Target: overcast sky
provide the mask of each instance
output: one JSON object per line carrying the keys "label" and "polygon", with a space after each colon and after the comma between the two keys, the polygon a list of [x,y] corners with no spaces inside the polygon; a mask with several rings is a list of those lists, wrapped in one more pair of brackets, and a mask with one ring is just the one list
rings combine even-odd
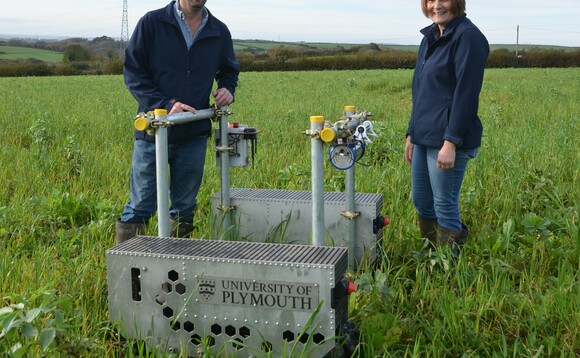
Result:
{"label": "overcast sky", "polygon": [[[212,13],[227,24],[235,39],[261,39],[266,40],[347,43],[419,44],[420,39],[419,29],[431,23],[420,11],[420,0],[391,1],[387,0],[297,0],[291,1],[269,0],[208,0],[207,6]],[[517,25],[520,27],[519,44],[580,46],[580,2],[576,0],[467,0],[467,15],[484,33],[491,44],[515,44],[517,39]],[[0,0],[0,35],[13,34],[35,37],[60,36],[92,38],[103,35],[120,39],[123,11],[123,0],[98,0],[89,2],[76,0],[28,0],[24,2],[9,0]],[[155,0],[127,0],[129,36],[140,17],[149,10],[165,6],[169,1]]]}

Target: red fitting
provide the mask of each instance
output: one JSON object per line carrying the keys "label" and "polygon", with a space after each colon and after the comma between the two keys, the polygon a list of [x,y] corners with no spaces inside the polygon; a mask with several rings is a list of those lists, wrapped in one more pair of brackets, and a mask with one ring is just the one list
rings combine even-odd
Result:
{"label": "red fitting", "polygon": [[235,121],[233,123],[233,128],[238,128],[239,126],[239,122]]}
{"label": "red fitting", "polygon": [[355,292],[357,288],[356,284],[353,282],[348,282],[347,292],[348,294],[349,295]]}

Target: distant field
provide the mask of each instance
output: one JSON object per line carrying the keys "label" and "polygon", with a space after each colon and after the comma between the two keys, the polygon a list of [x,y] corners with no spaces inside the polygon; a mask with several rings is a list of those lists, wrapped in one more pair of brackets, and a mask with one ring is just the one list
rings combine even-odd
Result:
{"label": "distant field", "polygon": [[[290,42],[282,42],[259,40],[234,40],[234,48],[236,51],[249,50],[268,50],[274,47],[282,46],[295,47],[306,47],[316,49],[329,49],[339,47],[347,49],[354,47],[363,46],[368,44],[331,43]],[[538,48],[541,48],[551,50],[556,50],[560,49],[564,51],[569,51],[578,50],[578,47],[569,47],[557,46],[521,44],[517,47],[521,51]],[[383,49],[387,49],[414,52],[418,51],[419,44],[413,45],[381,44],[377,44]],[[514,44],[490,44],[490,50],[507,49],[510,51],[515,51],[517,46]]]}
{"label": "distant field", "polygon": [[[288,42],[281,42],[261,40],[238,40],[234,39],[234,51],[267,51],[272,48],[281,46],[327,50],[334,48],[339,48],[349,49],[355,47],[363,46],[369,44],[330,43]],[[31,48],[11,46],[0,46],[0,60],[5,59],[35,59],[47,62],[61,62],[63,54],[59,52]],[[418,45],[377,44],[383,49],[417,52]],[[522,51],[533,48],[543,48],[552,50],[556,49],[560,49],[564,51],[571,51],[579,49],[578,47],[545,46],[543,45],[520,45],[518,50]],[[504,48],[514,52],[517,49],[515,44],[493,44],[489,46],[493,50]]]}
{"label": "distant field", "polygon": [[47,62],[61,62],[63,54],[59,52],[31,48],[10,46],[0,46],[0,59],[36,59]]}

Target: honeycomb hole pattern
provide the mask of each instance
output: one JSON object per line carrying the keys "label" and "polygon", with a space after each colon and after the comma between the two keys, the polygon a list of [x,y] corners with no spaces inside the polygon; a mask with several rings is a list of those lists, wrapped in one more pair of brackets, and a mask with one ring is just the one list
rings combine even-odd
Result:
{"label": "honeycomb hole pattern", "polygon": [[325,339],[324,335],[320,334],[321,333],[316,333],[313,337],[313,342],[318,345],[319,344],[323,343],[323,342]]}
{"label": "honeycomb hole pattern", "polygon": [[164,309],[163,307],[163,315],[167,318],[171,319],[173,316],[173,309],[169,307],[165,307]]}
{"label": "honeycomb hole pattern", "polygon": [[172,287],[171,283],[167,282],[164,282],[162,285],[162,291],[167,294],[171,293],[172,291]]}
{"label": "honeycomb hole pattern", "polygon": [[212,333],[217,336],[219,336],[222,332],[222,328],[219,324],[215,323],[217,324],[213,324],[210,329],[211,333]]}
{"label": "honeycomb hole pattern", "polygon": [[236,350],[240,350],[244,348],[244,344],[241,338],[236,338],[232,341],[232,345]]}
{"label": "honeycomb hole pattern", "polygon": [[262,351],[266,353],[272,352],[273,344],[268,341],[263,341],[262,344]]}
{"label": "honeycomb hole pattern", "polygon": [[248,327],[244,326],[243,326],[239,328],[239,335],[244,339],[249,337],[250,335],[250,329]]}
{"label": "honeycomb hole pattern", "polygon": [[234,326],[230,325],[229,325],[225,327],[225,332],[228,336],[232,337],[236,335],[236,328]]}
{"label": "honeycomb hole pattern", "polygon": [[[237,351],[245,348],[244,339],[250,337],[251,333],[251,329],[245,326],[237,328],[231,324],[224,327],[216,323],[210,327],[211,335],[208,335],[203,338],[195,332],[195,327],[192,322],[187,321],[182,324],[178,321],[171,321],[170,326],[173,331],[178,331],[182,329],[191,335],[190,342],[197,347],[203,344],[208,347],[214,347],[216,343],[216,337],[223,333],[232,338],[232,345]],[[168,281],[161,284],[161,289],[164,294],[158,294],[155,298],[155,302],[163,307],[163,316],[171,320],[175,314],[171,307],[164,307],[168,301],[166,296],[174,291],[181,296],[187,292],[186,286],[182,283],[176,283],[179,279],[178,271],[172,270],[167,273]],[[290,343],[296,340],[302,344],[307,345],[310,341],[319,346],[325,339],[324,335],[320,333],[316,333],[312,336],[305,332],[300,332],[296,333],[290,330],[287,330],[282,333],[283,340]],[[271,353],[273,349],[273,344],[266,340],[261,343],[262,352]]]}
{"label": "honeycomb hole pattern", "polygon": [[288,331],[284,331],[283,334],[282,338],[287,342],[293,342],[295,337],[294,333],[292,331],[286,330]]}
{"label": "honeycomb hole pattern", "polygon": [[172,270],[168,272],[168,279],[174,282],[178,280],[179,278],[179,274],[174,270]]}
{"label": "honeycomb hole pattern", "polygon": [[185,321],[187,322],[184,322],[183,327],[184,330],[189,333],[193,332],[195,328],[193,323],[189,321]]}
{"label": "honeycomb hole pattern", "polygon": [[181,283],[177,283],[179,284],[175,285],[175,290],[178,294],[182,295],[185,294],[186,290],[186,286]]}
{"label": "honeycomb hole pattern", "polygon": [[174,331],[179,331],[181,327],[181,325],[179,321],[176,321],[171,323],[171,329]]}
{"label": "honeycomb hole pattern", "polygon": [[191,337],[191,343],[195,345],[198,345],[202,343],[202,338],[197,334],[193,334]]}

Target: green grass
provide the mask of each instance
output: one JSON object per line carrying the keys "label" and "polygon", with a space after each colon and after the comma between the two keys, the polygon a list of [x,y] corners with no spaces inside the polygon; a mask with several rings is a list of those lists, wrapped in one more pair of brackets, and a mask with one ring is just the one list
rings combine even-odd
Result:
{"label": "green grass", "polygon": [[47,62],[61,62],[63,57],[62,53],[53,51],[38,49],[22,47],[10,46],[0,46],[0,59],[35,59]]}
{"label": "green grass", "polygon": [[[359,324],[362,334],[359,351],[367,356],[422,357],[456,356],[481,357],[579,356],[580,352],[580,180],[580,71],[576,69],[488,69],[481,97],[480,115],[484,124],[483,146],[467,170],[461,202],[463,218],[471,228],[471,237],[458,263],[445,269],[449,261],[445,250],[425,260],[416,254],[422,246],[411,201],[409,168],[403,159],[404,138],[410,107],[411,70],[242,73],[231,120],[259,128],[259,150],[254,168],[232,168],[232,187],[310,190],[310,142],[301,132],[309,128],[310,115],[325,115],[330,122],[338,119],[345,104],[373,112],[374,128],[379,135],[357,168],[356,191],[384,194],[384,212],[393,221],[385,232],[381,269],[362,268],[351,275],[362,287],[350,300],[350,318]],[[114,245],[114,223],[127,199],[132,145],[132,120],[137,106],[119,76],[38,78],[0,78],[1,143],[0,150],[0,282],[0,326],[6,328],[9,309],[21,326],[0,337],[0,352],[14,348],[31,356],[66,356],[74,353],[90,357],[139,355],[116,336],[108,320],[105,251]],[[210,237],[210,196],[219,191],[219,172],[210,149],[196,220],[198,238]],[[343,190],[343,175],[325,163],[325,189]],[[290,181],[287,172],[297,173]]]}

